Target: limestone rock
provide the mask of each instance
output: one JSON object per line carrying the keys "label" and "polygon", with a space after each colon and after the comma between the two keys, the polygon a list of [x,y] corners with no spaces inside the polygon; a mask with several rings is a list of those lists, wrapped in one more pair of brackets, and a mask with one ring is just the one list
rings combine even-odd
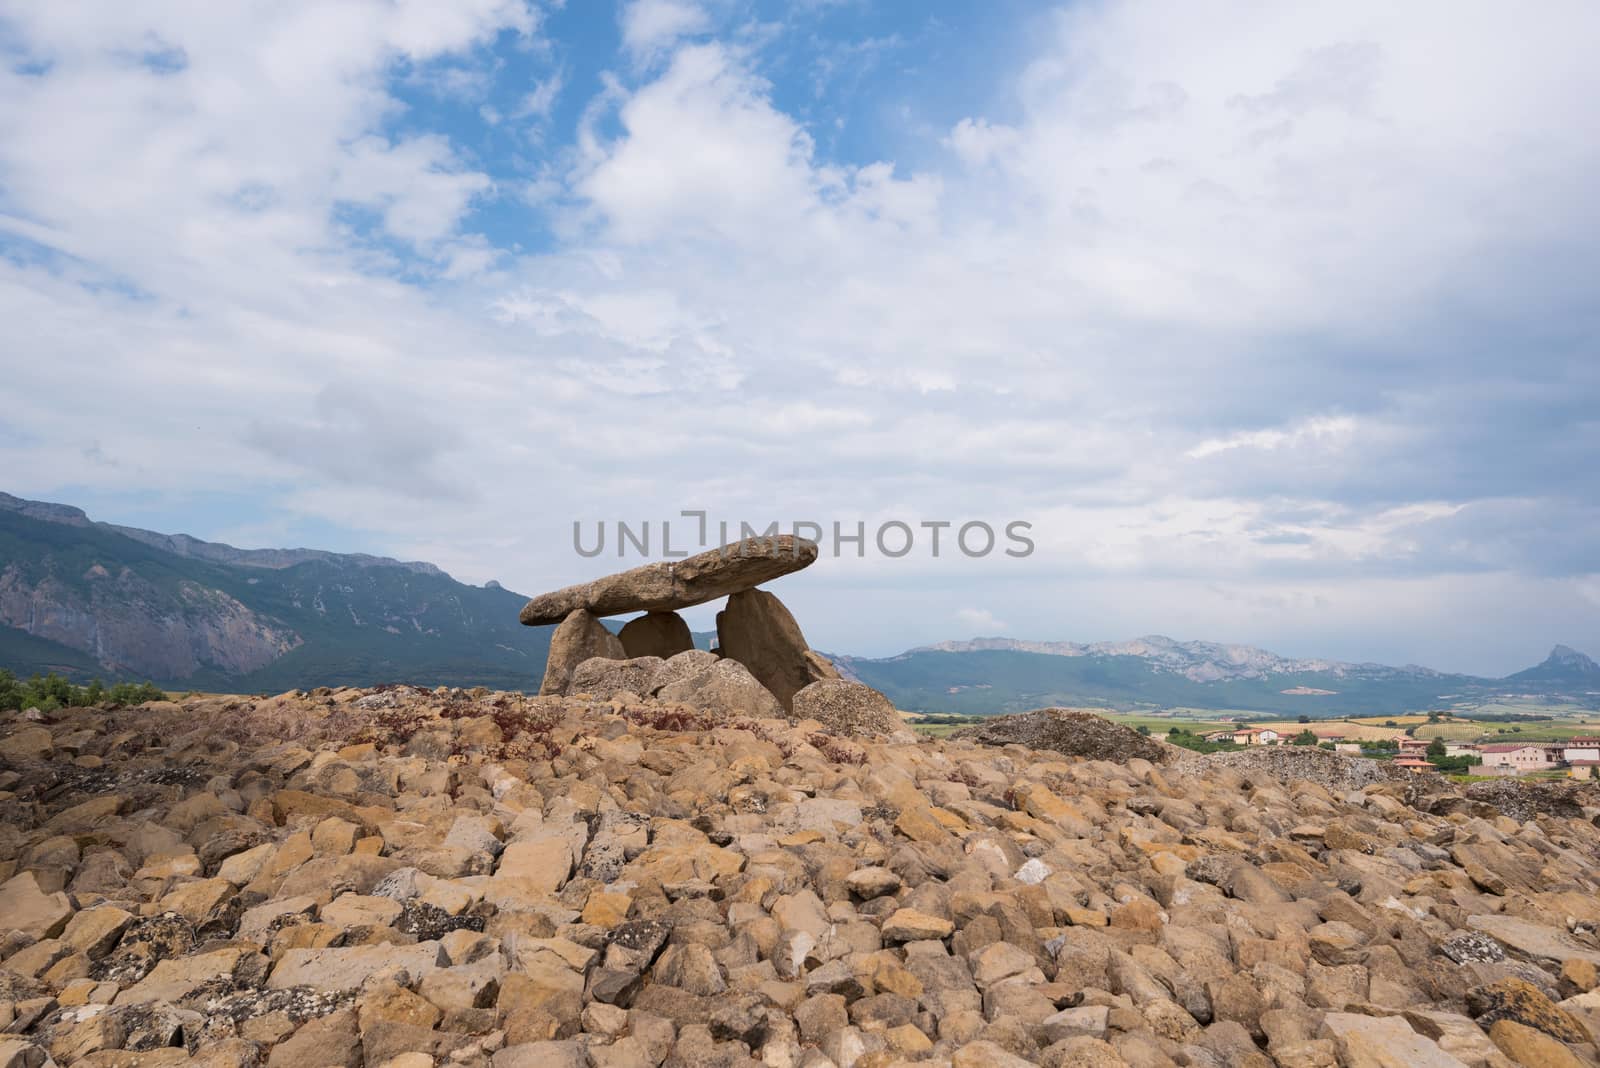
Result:
{"label": "limestone rock", "polygon": [[794,694],[819,679],[837,679],[839,673],[819,657],[807,655],[810,651],[794,617],[776,596],[764,590],[746,589],[729,596],[726,608],[717,615],[718,643],[722,655],[743,664],[757,680],[771,692],[786,711],[792,711]]}
{"label": "limestone rock", "polygon": [[623,626],[618,636],[626,658],[653,656],[664,660],[694,648],[693,636],[686,621],[674,611],[653,611],[630,621]]}
{"label": "limestone rock", "polygon": [[574,670],[585,661],[596,657],[621,661],[627,658],[623,643],[592,614],[580,608],[567,615],[552,634],[544,677],[539,691],[540,695],[557,695],[566,693]]}
{"label": "limestone rock", "polygon": [[1574,959],[1600,965],[1600,952],[1582,944],[1565,932],[1512,916],[1493,914],[1468,917],[1468,924],[1475,930],[1486,933],[1499,941],[1528,956],[1558,964],[1566,959]]}
{"label": "limestone rock", "polygon": [[878,691],[862,684],[840,679],[823,679],[811,683],[794,694],[792,705],[794,719],[817,719],[830,729],[846,735],[867,734],[890,734],[903,728],[902,720],[887,697]]}
{"label": "limestone rock", "polygon": [[1517,1064],[1529,1068],[1583,1068],[1584,1063],[1569,1048],[1542,1031],[1511,1020],[1499,1020],[1490,1027],[1489,1036],[1496,1046]]}
{"label": "limestone rock", "polygon": [[535,597],[522,608],[520,622],[531,626],[558,623],[574,610],[583,609],[599,617],[635,612],[680,610],[741,591],[809,566],[817,557],[816,543],[789,535],[750,538],[680,560],[657,562]]}
{"label": "limestone rock", "polygon": [[1403,1018],[1398,1016],[1376,1017],[1344,1012],[1327,1013],[1322,1026],[1322,1037],[1332,1038],[1338,1048],[1342,1064],[1352,1068],[1465,1068],[1461,1061],[1440,1049],[1436,1043],[1415,1032]]}
{"label": "limestone rock", "polygon": [[1176,748],[1086,711],[1057,708],[1046,708],[1018,714],[994,717],[981,724],[954,732],[954,737],[965,738],[987,745],[1021,744],[1036,749],[1045,749],[1071,756],[1121,762],[1139,758],[1161,765],[1177,758]]}
{"label": "limestone rock", "polygon": [[61,892],[47,893],[40,888],[36,875],[31,871],[25,871],[0,884],[0,931],[18,931],[35,940],[54,937],[62,931],[74,911],[66,894]]}
{"label": "limestone rock", "polygon": [[745,716],[755,718],[782,718],[784,710],[772,693],[760,684],[743,665],[734,660],[722,659],[698,672],[661,688],[656,694],[661,702],[687,704],[697,709],[727,716]]}
{"label": "limestone rock", "polygon": [[358,989],[373,976],[404,972],[413,983],[448,963],[438,942],[422,942],[409,946],[379,945],[316,949],[289,949],[271,972],[267,984],[270,989],[305,987],[331,993]]}
{"label": "limestone rock", "polygon": [[[1567,789],[1520,821],[1495,811],[1487,797],[1437,777],[1391,778],[1318,760],[1188,758],[1167,766],[1102,748],[1083,758],[1047,748],[877,733],[825,738],[780,716],[777,701],[739,663],[696,649],[667,658],[586,661],[635,677],[623,702],[415,687],[311,691],[267,699],[207,696],[115,712],[71,707],[53,712],[42,758],[0,771],[0,1068],[179,1068],[304,1068],[325,1064],[683,1068],[692,1065],[884,1068],[910,1063],[1329,1068],[1417,1065],[1505,1068],[1600,1063],[1600,973],[1593,960],[1600,909],[1594,830],[1600,787]],[[690,682],[683,692],[726,714],[692,713],[658,695]],[[711,700],[719,681],[743,686],[744,701]],[[746,715],[750,694],[771,717]]]}
{"label": "limestone rock", "polygon": [[565,691],[570,694],[586,694],[596,699],[606,700],[620,693],[643,695],[655,692],[664,662],[656,657],[649,656],[626,659],[618,659],[603,657],[592,658],[581,663],[575,668]]}

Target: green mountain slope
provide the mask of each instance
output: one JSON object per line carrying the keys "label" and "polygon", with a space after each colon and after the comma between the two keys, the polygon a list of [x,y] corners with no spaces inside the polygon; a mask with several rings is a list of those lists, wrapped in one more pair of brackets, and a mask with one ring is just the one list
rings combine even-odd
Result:
{"label": "green mountain slope", "polygon": [[[1334,676],[1326,672],[1299,672],[1212,681],[1194,681],[1178,673],[1155,669],[1147,658],[1136,656],[1065,656],[1004,650],[947,651],[919,650],[882,661],[843,657],[840,664],[907,710],[975,714],[1001,713],[1056,704],[1130,708],[1143,705],[1255,711],[1316,717],[1387,714],[1442,706],[1441,696],[1478,688],[1486,681],[1431,673],[1410,675],[1391,669],[1380,677]],[[1334,691],[1310,694],[1283,693],[1295,689]]]}
{"label": "green mountain slope", "polygon": [[87,520],[73,508],[46,520],[0,506],[0,662],[19,670],[54,668],[79,677],[148,678],[168,686],[201,689],[275,690],[307,685],[368,684],[385,681],[523,688],[538,685],[548,648],[550,628],[523,628],[516,620],[523,596],[501,588],[467,586],[428,566],[318,553],[288,566],[227,562],[173,552]]}

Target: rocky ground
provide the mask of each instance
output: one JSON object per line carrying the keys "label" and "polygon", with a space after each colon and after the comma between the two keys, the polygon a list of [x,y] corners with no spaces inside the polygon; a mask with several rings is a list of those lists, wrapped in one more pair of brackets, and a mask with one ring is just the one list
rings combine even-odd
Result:
{"label": "rocky ground", "polygon": [[1464,792],[1431,777],[1401,779],[1331,753],[1179,758],[1161,742],[1123,751],[1098,727],[1078,757],[1070,722],[945,742],[876,734],[618,694],[606,699],[384,688],[10,716],[0,734],[0,1067],[217,1065],[559,1068],[582,1066],[1191,1065],[1597,1065],[1600,1024],[1600,799],[1590,792],[1496,783]]}

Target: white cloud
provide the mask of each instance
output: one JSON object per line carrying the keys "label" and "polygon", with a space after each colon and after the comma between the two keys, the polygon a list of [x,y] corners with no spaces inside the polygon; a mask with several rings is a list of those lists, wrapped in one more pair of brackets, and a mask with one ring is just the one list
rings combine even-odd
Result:
{"label": "white cloud", "polygon": [[701,6],[688,0],[631,0],[624,8],[621,15],[623,46],[635,59],[646,59],[667,49],[685,37],[701,33],[710,28],[710,20]]}
{"label": "white cloud", "polygon": [[548,120],[565,84],[563,72],[558,71],[536,82],[533,89],[522,98],[514,114],[518,118],[532,118],[540,120]]}
{"label": "white cloud", "polygon": [[1314,417],[1287,429],[1273,428],[1239,432],[1223,438],[1206,439],[1184,453],[1189,459],[1200,459],[1237,449],[1254,449],[1266,451],[1294,448],[1304,445],[1323,448],[1340,448],[1358,432],[1357,421],[1348,417]]}
{"label": "white cloud", "polygon": [[974,630],[974,636],[1003,636],[1007,628],[1007,624],[995,616],[993,612],[983,608],[967,607],[958,610],[955,615],[957,620]]}
{"label": "white cloud", "polygon": [[[361,532],[374,551],[429,556],[466,577],[529,589],[582,579],[594,566],[566,552],[572,518],[667,517],[700,506],[732,518],[1032,518],[1041,551],[1016,568],[830,559],[792,585],[813,641],[842,650],[947,637],[956,605],[979,603],[1028,636],[1098,638],[1155,630],[1260,640],[1322,626],[1342,656],[1361,643],[1362,597],[1393,642],[1426,621],[1466,641],[1472,605],[1558,603],[1560,626],[1594,616],[1582,546],[1563,545],[1562,566],[1585,578],[1533,577],[1522,527],[1552,538],[1595,453],[1590,320],[1598,227],[1589,202],[1600,146],[1586,131],[1595,8],[1558,2],[1530,21],[1483,6],[1348,5],[1223,11],[1172,4],[1072,6],[977,98],[999,101],[925,138],[924,167],[833,161],[776,101],[754,55],[713,40],[700,8],[648,1],[625,10],[626,69],[588,98],[578,144],[538,150],[512,185],[444,130],[398,133],[397,70],[487,70],[478,49],[503,31],[537,33],[533,12],[514,3],[348,3],[193,11],[180,4],[11,5],[18,63],[0,70],[0,302],[7,386],[36,401],[0,415],[0,460],[18,492],[72,499],[123,492],[240,494]],[[527,254],[469,226],[473,206],[524,200],[553,247]],[[582,84],[553,74],[525,94],[534,118]],[[886,607],[864,622],[850,590],[868,582]],[[1469,504],[1489,497],[1520,502],[1486,521]],[[97,460],[63,426],[95,426]],[[1472,572],[1456,598],[1434,572]],[[137,59],[153,40],[168,58],[153,69]],[[164,418],[128,418],[129,404],[157,406]],[[871,637],[891,617],[909,639]]]}

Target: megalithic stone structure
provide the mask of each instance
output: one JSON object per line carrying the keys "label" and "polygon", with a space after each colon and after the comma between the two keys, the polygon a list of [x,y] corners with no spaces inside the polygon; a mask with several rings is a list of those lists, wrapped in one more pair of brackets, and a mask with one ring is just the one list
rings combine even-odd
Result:
{"label": "megalithic stone structure", "polygon": [[598,617],[637,612],[676,611],[727,596],[807,567],[817,559],[817,543],[789,535],[750,538],[680,560],[657,562],[534,597],[521,609],[520,622],[530,626],[557,624],[575,610],[583,609]]}

